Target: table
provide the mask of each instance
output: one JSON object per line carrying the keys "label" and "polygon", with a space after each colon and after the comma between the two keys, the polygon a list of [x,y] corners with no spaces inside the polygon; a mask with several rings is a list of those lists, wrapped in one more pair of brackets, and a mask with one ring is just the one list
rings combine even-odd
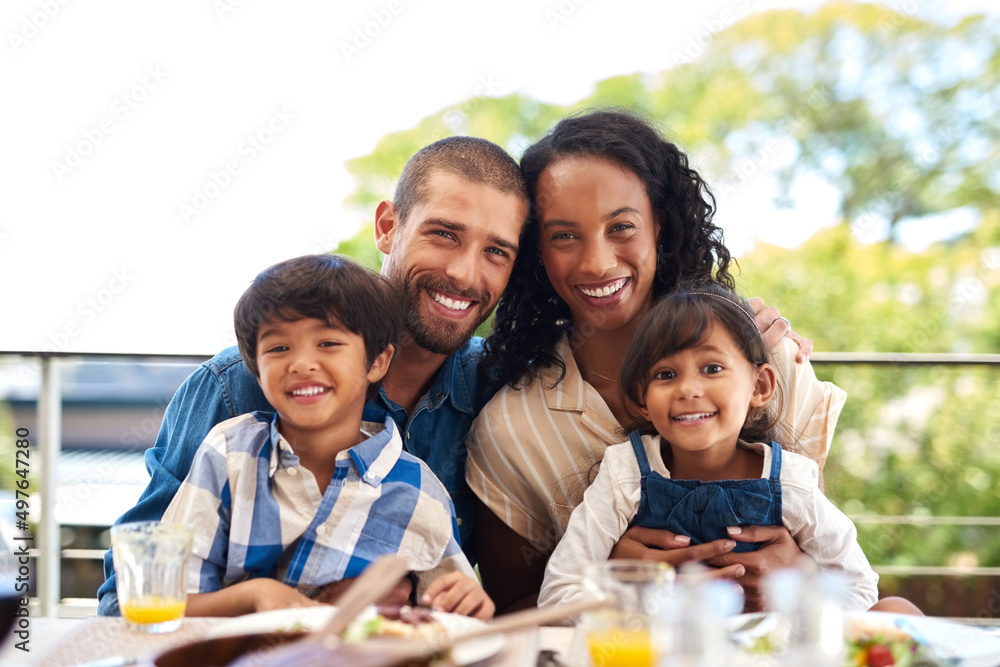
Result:
{"label": "table", "polygon": [[[216,618],[185,618],[180,629],[174,633],[146,634],[129,630],[120,617],[93,617],[85,619],[32,619],[29,654],[14,648],[16,637],[8,638],[0,652],[0,665],[34,665],[38,667],[66,667],[80,663],[116,656],[131,657],[143,657],[155,655],[172,647],[204,638],[215,625],[230,619]],[[523,667],[535,664],[540,649],[555,650],[564,659],[569,653],[574,635],[573,628],[545,627],[507,635],[504,647],[494,656],[478,664],[482,667]]]}
{"label": "table", "polygon": [[[30,654],[13,648],[16,638],[9,638],[0,649],[0,665],[34,665],[38,667],[67,667],[82,662],[115,656],[136,657],[153,656],[174,646],[204,638],[214,626],[230,619],[216,618],[186,618],[180,630],[173,633],[151,635],[128,630],[120,617],[94,617],[86,619],[56,619],[34,618],[31,623]],[[577,667],[586,662],[584,649],[572,627],[543,627],[507,635],[504,647],[494,656],[477,664],[477,667],[533,667],[540,650],[556,651],[561,662],[570,667]],[[982,626],[983,631],[1000,636],[997,618],[985,619],[941,619]],[[1000,666],[1000,653],[995,664]]]}

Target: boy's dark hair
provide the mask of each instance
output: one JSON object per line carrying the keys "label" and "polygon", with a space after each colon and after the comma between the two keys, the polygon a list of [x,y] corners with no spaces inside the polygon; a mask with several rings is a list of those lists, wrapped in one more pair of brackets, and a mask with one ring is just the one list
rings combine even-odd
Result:
{"label": "boy's dark hair", "polygon": [[455,174],[470,183],[485,185],[506,194],[514,194],[527,202],[528,198],[527,187],[519,166],[501,147],[489,141],[474,137],[454,136],[439,140],[425,147],[412,156],[403,169],[398,182],[393,202],[397,210],[400,224],[404,224],[410,212],[425,196],[426,182],[434,170],[443,170]]}
{"label": "boy's dark hair", "polygon": [[[749,363],[757,366],[770,362],[770,356],[754,320],[753,311],[744,299],[718,283],[688,283],[678,290],[665,296],[654,305],[634,334],[621,370],[620,389],[625,398],[640,406],[644,406],[644,397],[649,384],[651,368],[662,359],[698,345],[705,337],[713,324],[719,324],[728,332]],[[784,434],[779,429],[783,400],[780,380],[776,385],[775,393],[767,405],[751,409],[739,437],[748,442],[776,440]],[[641,430],[649,430],[649,423],[637,422]]]}
{"label": "boy's dark hair", "polygon": [[[256,358],[258,333],[262,325],[275,319],[288,322],[306,318],[315,318],[333,325],[339,325],[364,339],[368,367],[390,343],[398,353],[402,322],[401,318],[402,306],[397,290],[379,275],[343,255],[307,255],[275,264],[257,275],[239,300],[234,311],[235,330],[239,349],[247,368],[259,379],[259,370]],[[370,384],[366,396],[369,400],[377,394],[381,382]]]}

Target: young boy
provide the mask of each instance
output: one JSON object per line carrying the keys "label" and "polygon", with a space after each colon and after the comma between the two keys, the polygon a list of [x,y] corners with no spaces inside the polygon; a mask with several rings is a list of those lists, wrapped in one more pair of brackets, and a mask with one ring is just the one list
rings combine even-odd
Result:
{"label": "young boy", "polygon": [[190,471],[162,519],[195,527],[192,563],[189,570],[188,616],[228,616],[270,609],[317,604],[308,595],[327,583],[357,576],[371,561],[388,552],[408,558],[416,576],[416,599],[440,609],[488,619],[494,608],[456,540],[457,524],[452,502],[442,484],[422,461],[402,450],[402,440],[391,417],[380,425],[360,421],[365,400],[376,394],[399,341],[401,302],[378,275],[341,256],[311,255],[279,263],[258,275],[235,307],[235,327],[240,352],[276,413],[255,412],[231,419],[215,426],[197,451]]}

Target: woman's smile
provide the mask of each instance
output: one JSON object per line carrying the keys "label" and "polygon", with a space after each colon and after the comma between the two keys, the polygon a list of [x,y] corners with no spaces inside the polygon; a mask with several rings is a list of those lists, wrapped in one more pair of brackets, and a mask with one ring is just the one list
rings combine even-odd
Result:
{"label": "woman's smile", "polygon": [[651,303],[656,266],[656,242],[658,230],[644,186],[635,174],[607,158],[592,156],[577,156],[558,160],[547,167],[539,177],[538,192],[549,196],[537,198],[545,203],[539,213],[539,250],[547,276],[556,292],[568,305],[578,326],[588,320],[599,329],[616,330],[632,324],[647,311]]}
{"label": "woman's smile", "polygon": [[617,296],[620,291],[629,281],[629,278],[620,278],[598,286],[589,286],[579,285],[577,288],[587,296],[596,299],[607,299],[610,297]]}

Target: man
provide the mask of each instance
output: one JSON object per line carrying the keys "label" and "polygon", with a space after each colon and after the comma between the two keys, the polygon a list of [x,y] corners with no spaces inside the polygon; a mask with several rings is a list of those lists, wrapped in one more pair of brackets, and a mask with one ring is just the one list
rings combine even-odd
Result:
{"label": "man", "polygon": [[[406,450],[424,460],[444,484],[455,503],[463,551],[475,562],[473,534],[475,503],[464,479],[466,454],[464,438],[473,420],[492,392],[479,382],[478,363],[483,340],[472,336],[476,328],[490,315],[508,281],[528,207],[526,187],[517,164],[501,148],[483,139],[452,137],[433,143],[413,156],[402,171],[394,200],[381,202],[376,209],[376,245],[386,256],[381,273],[405,292],[407,307],[404,341],[387,372],[379,395],[365,404],[363,420],[381,423],[387,414],[399,425]],[[248,371],[235,346],[206,362],[185,381],[168,406],[155,446],[145,454],[151,480],[136,506],[120,517],[117,523],[160,519],[187,473],[195,451],[214,424],[254,410],[274,410],[265,399],[256,378]],[[100,615],[119,615],[111,550],[107,551],[104,563],[106,580],[98,592]]]}

